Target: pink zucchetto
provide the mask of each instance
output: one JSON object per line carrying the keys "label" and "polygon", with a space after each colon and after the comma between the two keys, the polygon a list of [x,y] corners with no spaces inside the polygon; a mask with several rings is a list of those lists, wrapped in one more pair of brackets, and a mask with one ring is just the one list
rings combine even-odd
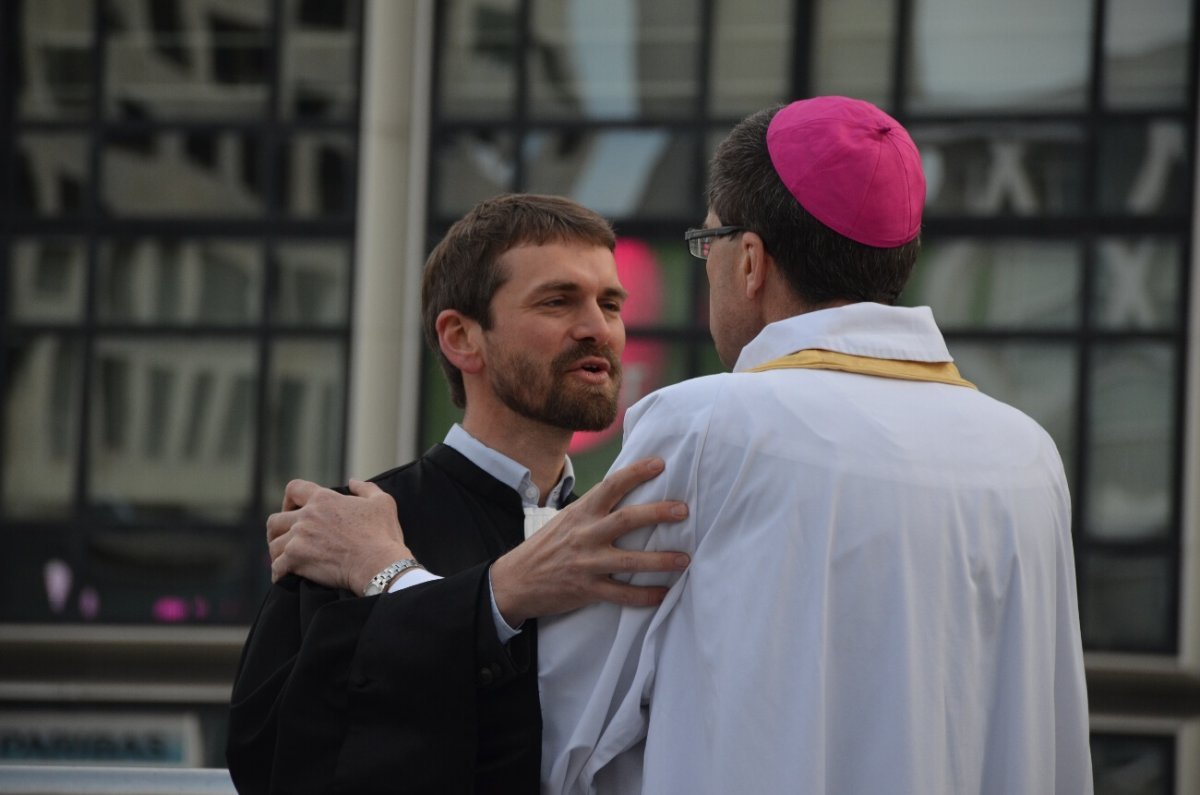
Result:
{"label": "pink zucchetto", "polygon": [[868,102],[839,96],[826,96],[793,102],[776,113],[767,131],[767,146],[774,168],[791,194],[815,218],[842,235],[871,247],[892,248],[912,241],[920,230],[926,187],[919,152],[907,132],[896,120]]}

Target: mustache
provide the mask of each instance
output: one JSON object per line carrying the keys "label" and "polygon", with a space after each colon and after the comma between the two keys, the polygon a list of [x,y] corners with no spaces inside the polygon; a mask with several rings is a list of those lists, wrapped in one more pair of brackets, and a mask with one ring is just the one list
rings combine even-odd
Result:
{"label": "mustache", "polygon": [[620,376],[622,371],[620,359],[610,347],[598,345],[593,343],[579,343],[558,356],[552,361],[552,369],[556,372],[566,372],[577,361],[583,358],[596,357],[605,359],[609,366],[610,374],[615,378]]}

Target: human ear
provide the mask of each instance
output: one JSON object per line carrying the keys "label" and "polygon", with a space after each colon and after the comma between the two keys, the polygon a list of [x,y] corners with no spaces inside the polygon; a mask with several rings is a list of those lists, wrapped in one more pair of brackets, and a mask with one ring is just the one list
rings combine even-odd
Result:
{"label": "human ear", "polygon": [[476,374],[484,367],[480,341],[481,331],[479,323],[457,310],[447,309],[438,314],[435,324],[440,349],[445,357],[462,372]]}
{"label": "human ear", "polygon": [[741,266],[746,298],[751,299],[756,298],[762,290],[767,280],[767,272],[770,265],[770,259],[760,236],[756,233],[746,230],[741,237]]}

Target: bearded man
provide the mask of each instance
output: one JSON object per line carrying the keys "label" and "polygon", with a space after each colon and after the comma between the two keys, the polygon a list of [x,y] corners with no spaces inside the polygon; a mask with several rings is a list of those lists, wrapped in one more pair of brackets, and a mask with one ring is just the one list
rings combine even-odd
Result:
{"label": "bearded man", "polygon": [[[617,551],[612,540],[638,526],[681,519],[687,508],[670,500],[609,512],[629,489],[662,471],[662,460],[646,460],[613,475],[570,509],[578,524],[570,534],[548,517],[573,499],[574,475],[566,452],[574,430],[602,430],[616,419],[625,331],[620,314],[626,294],[616,275],[613,232],[605,219],[567,199],[509,194],[482,202],[452,227],[426,263],[422,299],[423,329],[445,372],[453,401],[465,410],[462,423],[417,460],[364,482],[350,481],[351,497],[300,480],[289,484],[282,511],[267,521],[275,582],[246,642],[232,697],[226,760],[239,792],[537,792],[541,741],[535,627],[526,620],[601,600],[630,605],[658,604],[666,589],[627,585],[608,578],[615,572],[680,571],[688,558],[674,553]],[[381,516],[393,529],[365,548],[324,529]],[[364,565],[340,567],[351,554]],[[375,561],[394,561],[380,572]]]}

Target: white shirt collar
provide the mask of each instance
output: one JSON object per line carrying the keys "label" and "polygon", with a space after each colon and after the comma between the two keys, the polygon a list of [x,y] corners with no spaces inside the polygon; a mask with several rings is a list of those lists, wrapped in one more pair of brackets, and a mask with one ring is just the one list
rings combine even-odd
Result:
{"label": "white shirt collar", "polygon": [[[481,469],[512,488],[521,498],[523,507],[535,507],[539,505],[541,495],[539,489],[533,482],[530,470],[515,460],[485,445],[460,426],[456,422],[447,433],[443,443],[457,451]],[[562,477],[549,494],[546,501],[548,507],[559,508],[574,488],[575,478],[572,463],[568,455],[564,461]]]}
{"label": "white shirt collar", "polygon": [[734,368],[735,373],[744,371],[776,358],[804,349],[819,349],[876,358],[928,362],[952,362],[951,357],[929,307],[897,307],[868,302],[862,302],[835,308],[813,311],[768,324],[741,352]]}

